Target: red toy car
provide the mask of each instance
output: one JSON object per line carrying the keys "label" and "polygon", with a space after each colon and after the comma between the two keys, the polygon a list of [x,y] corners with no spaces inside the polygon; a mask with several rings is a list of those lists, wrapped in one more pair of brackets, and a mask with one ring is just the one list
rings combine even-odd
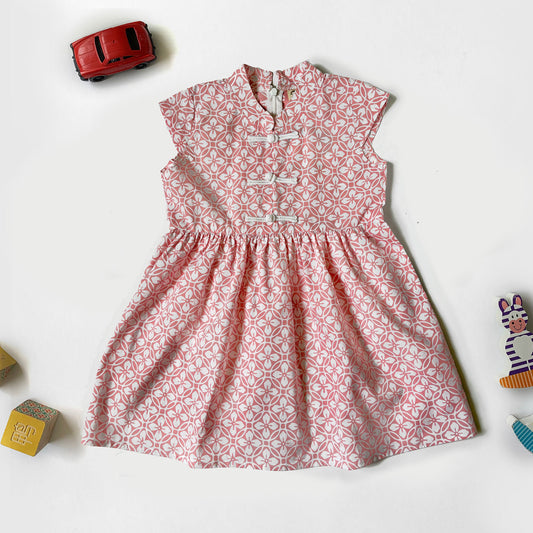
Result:
{"label": "red toy car", "polygon": [[140,20],[103,30],[77,40],[70,45],[73,51],[73,58],[77,72],[82,80],[101,81],[110,75],[133,68],[140,69],[145,68],[148,64],[156,59],[152,37],[146,24]]}

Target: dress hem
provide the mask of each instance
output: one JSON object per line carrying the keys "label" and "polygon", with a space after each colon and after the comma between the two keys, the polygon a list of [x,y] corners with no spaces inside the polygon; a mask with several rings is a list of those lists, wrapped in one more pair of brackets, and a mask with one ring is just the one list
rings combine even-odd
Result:
{"label": "dress hem", "polygon": [[230,468],[269,471],[292,471],[323,467],[331,467],[348,471],[354,471],[379,462],[387,458],[409,452],[472,439],[477,436],[477,431],[474,430],[466,435],[459,435],[443,440],[430,442],[403,448],[391,449],[384,453],[379,453],[357,463],[352,461],[338,462],[332,461],[326,462],[319,459],[312,459],[296,464],[287,464],[273,467],[267,464],[261,465],[257,463],[243,463],[212,461],[203,463],[199,461],[193,462],[185,456],[172,455],[171,453],[165,453],[160,450],[149,449],[143,450],[124,441],[99,441],[89,438],[82,438],[81,445],[97,448],[110,448],[122,450],[148,455],[157,456],[178,461],[192,469],[203,469]]}

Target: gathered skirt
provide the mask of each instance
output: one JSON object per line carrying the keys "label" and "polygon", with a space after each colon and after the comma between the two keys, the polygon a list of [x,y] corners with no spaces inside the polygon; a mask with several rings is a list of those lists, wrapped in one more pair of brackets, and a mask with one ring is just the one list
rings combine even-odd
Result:
{"label": "gathered skirt", "polygon": [[397,453],[469,438],[475,434],[474,423],[457,371],[430,303],[406,252],[379,215],[351,230],[254,236],[235,232],[210,233],[171,229],[158,247],[101,360],[83,430],[83,444],[112,447],[178,459],[193,467],[236,467],[275,470],[289,470],[321,466],[355,469]]}

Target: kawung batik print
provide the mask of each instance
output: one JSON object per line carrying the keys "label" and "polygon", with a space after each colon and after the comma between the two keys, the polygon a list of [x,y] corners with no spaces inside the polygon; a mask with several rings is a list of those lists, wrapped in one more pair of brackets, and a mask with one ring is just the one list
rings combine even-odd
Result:
{"label": "kawung batik print", "polygon": [[159,104],[176,151],[161,172],[170,228],[155,253],[100,362],[81,442],[173,458],[197,468],[224,467],[287,470],[326,466],[353,470],[391,455],[473,437],[475,429],[468,403],[437,319],[408,256],[383,219],[387,164],[372,146],[389,94],[355,78],[323,73],[307,61],[274,73],[244,64],[226,78],[196,85],[173,95]]}

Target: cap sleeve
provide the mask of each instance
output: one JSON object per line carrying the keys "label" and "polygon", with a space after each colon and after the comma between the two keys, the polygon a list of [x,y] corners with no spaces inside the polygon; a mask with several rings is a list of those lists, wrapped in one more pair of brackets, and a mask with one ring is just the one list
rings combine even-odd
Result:
{"label": "cap sleeve", "polygon": [[159,103],[160,109],[174,144],[179,153],[185,151],[189,139],[192,132],[192,126],[194,118],[194,103],[192,87],[183,91],[179,92],[160,102]]}
{"label": "cap sleeve", "polygon": [[373,151],[372,144],[381,123],[383,116],[390,94],[385,91],[365,82],[359,82],[357,85],[358,96],[357,94],[358,108],[357,112],[359,123],[361,127],[363,140],[362,145],[365,150]]}

